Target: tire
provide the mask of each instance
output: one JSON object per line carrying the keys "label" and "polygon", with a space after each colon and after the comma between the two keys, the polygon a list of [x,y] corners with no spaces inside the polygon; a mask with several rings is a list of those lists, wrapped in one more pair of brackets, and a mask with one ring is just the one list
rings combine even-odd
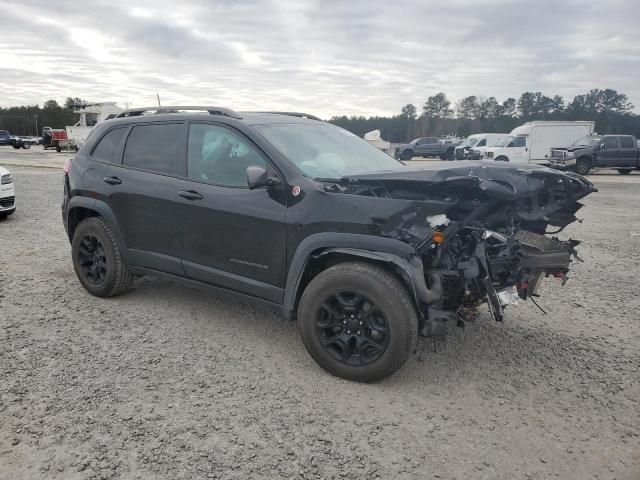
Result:
{"label": "tire", "polygon": [[56,146],[55,148],[56,152],[60,153],[62,150],[60,146]]}
{"label": "tire", "polygon": [[22,146],[22,148],[26,150],[31,148],[31,143],[24,143]]}
{"label": "tire", "polygon": [[509,162],[509,158],[505,156],[499,156],[494,160],[496,161],[500,161]]}
{"label": "tire", "polygon": [[618,169],[617,172],[623,175],[626,175],[631,173],[631,170],[629,169]]}
{"label": "tire", "polygon": [[[72,257],[74,269],[80,282],[86,290],[94,296],[103,297],[112,297],[124,292],[132,287],[134,277],[128,270],[127,266],[122,257],[121,250],[111,229],[101,217],[91,217],[81,221],[75,230],[72,242]],[[94,260],[87,260],[87,250]],[[86,266],[93,261],[92,266]]]}
{"label": "tire", "polygon": [[21,145],[17,144],[14,144],[12,145],[15,150],[16,148],[16,150],[21,148]]}
{"label": "tire", "polygon": [[585,158],[579,158],[576,162],[575,170],[577,174],[583,175],[587,175],[591,169],[591,164],[589,159]]}
{"label": "tire", "polygon": [[452,161],[455,160],[455,154],[454,149],[449,149],[445,154],[445,156],[448,161]]}
{"label": "tire", "polygon": [[[357,262],[337,264],[318,274],[308,285],[302,295],[298,310],[298,321],[302,340],[311,357],[324,369],[335,376],[358,382],[374,382],[395,373],[406,361],[410,353],[414,351],[418,334],[418,319],[414,304],[407,290],[400,280],[379,266]],[[342,307],[346,304],[352,308],[351,313]],[[344,299],[344,303],[338,302],[337,298]],[[327,335],[335,340],[327,339]],[[351,333],[356,328],[356,334]]]}
{"label": "tire", "polygon": [[409,150],[406,150],[402,152],[400,158],[405,161],[410,160],[414,157],[414,153],[413,152]]}

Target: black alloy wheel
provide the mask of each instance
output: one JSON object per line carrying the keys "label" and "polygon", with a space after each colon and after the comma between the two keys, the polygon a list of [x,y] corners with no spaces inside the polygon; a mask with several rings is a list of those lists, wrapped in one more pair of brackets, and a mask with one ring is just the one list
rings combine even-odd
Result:
{"label": "black alloy wheel", "polygon": [[342,291],[333,294],[322,303],[318,309],[315,321],[315,332],[322,347],[334,358],[342,363],[353,366],[367,365],[379,359],[384,353],[389,343],[389,324],[384,314],[375,303],[365,296],[359,293],[347,291]]}
{"label": "black alloy wheel", "polygon": [[108,263],[104,247],[98,238],[91,234],[87,234],[82,237],[78,249],[78,264],[80,272],[87,282],[95,286],[101,285],[105,280],[107,276]]}

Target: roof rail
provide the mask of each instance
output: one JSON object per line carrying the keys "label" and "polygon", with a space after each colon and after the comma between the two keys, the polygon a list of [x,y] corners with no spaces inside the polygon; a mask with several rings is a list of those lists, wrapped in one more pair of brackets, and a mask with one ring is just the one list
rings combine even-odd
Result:
{"label": "roof rail", "polygon": [[298,112],[294,112],[274,111],[259,111],[261,112],[256,112],[254,113],[276,114],[303,118],[307,118],[312,120],[323,121],[323,120],[318,117],[314,115]]}
{"label": "roof rail", "polygon": [[223,107],[207,106],[163,106],[159,107],[156,106],[152,107],[143,107],[128,109],[118,114],[116,118],[139,116],[143,115],[147,112],[153,112],[154,114],[175,113],[180,110],[197,111],[206,111],[211,115],[220,115],[238,119],[243,118],[238,113],[231,109]]}

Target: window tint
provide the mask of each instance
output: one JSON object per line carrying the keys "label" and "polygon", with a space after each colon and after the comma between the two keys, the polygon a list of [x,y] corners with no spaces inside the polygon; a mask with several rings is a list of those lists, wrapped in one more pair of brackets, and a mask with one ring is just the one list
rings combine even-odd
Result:
{"label": "window tint", "polygon": [[246,170],[249,165],[258,165],[267,168],[267,163],[264,158],[251,143],[239,134],[221,126],[201,124],[192,124],[189,130],[188,153],[188,176],[194,180],[203,181],[225,186],[236,187],[247,187]]}
{"label": "window tint", "polygon": [[605,148],[609,149],[613,149],[617,148],[617,141],[616,137],[605,137],[604,142],[604,144]]}
{"label": "window tint", "polygon": [[522,136],[521,136],[514,138],[509,147],[525,147],[526,145],[526,137]]}
{"label": "window tint", "polygon": [[124,153],[123,164],[130,166],[164,173],[177,174],[183,174],[184,170],[180,164],[180,155],[183,124],[163,124],[161,125],[145,125],[135,126],[128,137]]}
{"label": "window tint", "polygon": [[479,147],[486,146],[486,139],[483,139],[479,141],[475,146],[475,147]]}
{"label": "window tint", "polygon": [[92,158],[102,161],[114,163],[120,163],[121,159],[119,156],[121,151],[122,142],[127,131],[127,128],[119,128],[110,131],[102,138],[94,149],[91,155]]}
{"label": "window tint", "polygon": [[632,137],[627,136],[624,136],[620,137],[620,147],[625,149],[634,148],[634,143]]}

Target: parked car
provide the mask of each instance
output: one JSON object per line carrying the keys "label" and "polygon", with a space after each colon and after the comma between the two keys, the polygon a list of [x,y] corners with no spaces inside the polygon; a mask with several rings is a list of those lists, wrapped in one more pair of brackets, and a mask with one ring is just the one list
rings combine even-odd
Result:
{"label": "parked car", "polygon": [[234,293],[242,298],[275,308],[299,323],[303,343],[314,360],[332,374],[356,381],[373,381],[388,376],[401,367],[415,347],[418,336],[443,337],[449,326],[475,319],[480,306],[488,301],[490,314],[499,322],[507,305],[536,294],[540,281],[548,275],[564,278],[578,242],[544,235],[548,225],[560,230],[574,221],[579,199],[597,190],[582,176],[538,166],[438,162],[421,169],[402,164],[351,133],[307,114],[245,113],[219,107],[158,107],[127,110],[116,119],[100,123],[73,159],[65,163],[62,217],[71,246],[71,258],[79,281],[89,293],[103,298],[120,294],[132,286],[134,276],[151,274],[201,288]]}
{"label": "parked car", "polygon": [[446,142],[436,137],[424,137],[415,139],[408,144],[397,146],[395,150],[395,159],[409,160],[417,156],[426,158],[429,157],[438,157],[443,160],[447,159],[451,161],[454,157],[454,153],[457,143],[450,141]]}
{"label": "parked car", "polygon": [[550,163],[549,154],[552,147],[559,145],[569,145],[579,138],[593,133],[594,127],[594,122],[588,121],[533,121],[524,124],[514,129],[504,141],[491,148],[486,148],[482,158],[488,160],[535,163],[548,165]]}
{"label": "parked car", "polygon": [[30,137],[17,137],[12,135],[6,130],[0,130],[0,146],[11,146],[16,149],[29,149],[33,144],[37,144],[37,139],[33,139]]}
{"label": "parked car", "polygon": [[458,160],[468,159],[477,160],[481,159],[482,154],[480,149],[483,147],[488,147],[495,146],[508,135],[505,133],[480,133],[468,136],[461,144],[455,147],[455,159]]}
{"label": "parked car", "polygon": [[635,169],[640,169],[640,151],[636,137],[629,135],[607,135],[599,136],[595,135],[583,137],[575,142],[571,146],[562,148],[552,148],[551,153],[551,164],[554,168],[565,169],[571,169],[583,175],[588,174],[592,168],[612,168],[623,174],[628,174]]}
{"label": "parked car", "polygon": [[0,218],[5,218],[15,212],[16,208],[15,201],[15,190],[12,177],[9,171],[5,168],[0,166]]}

